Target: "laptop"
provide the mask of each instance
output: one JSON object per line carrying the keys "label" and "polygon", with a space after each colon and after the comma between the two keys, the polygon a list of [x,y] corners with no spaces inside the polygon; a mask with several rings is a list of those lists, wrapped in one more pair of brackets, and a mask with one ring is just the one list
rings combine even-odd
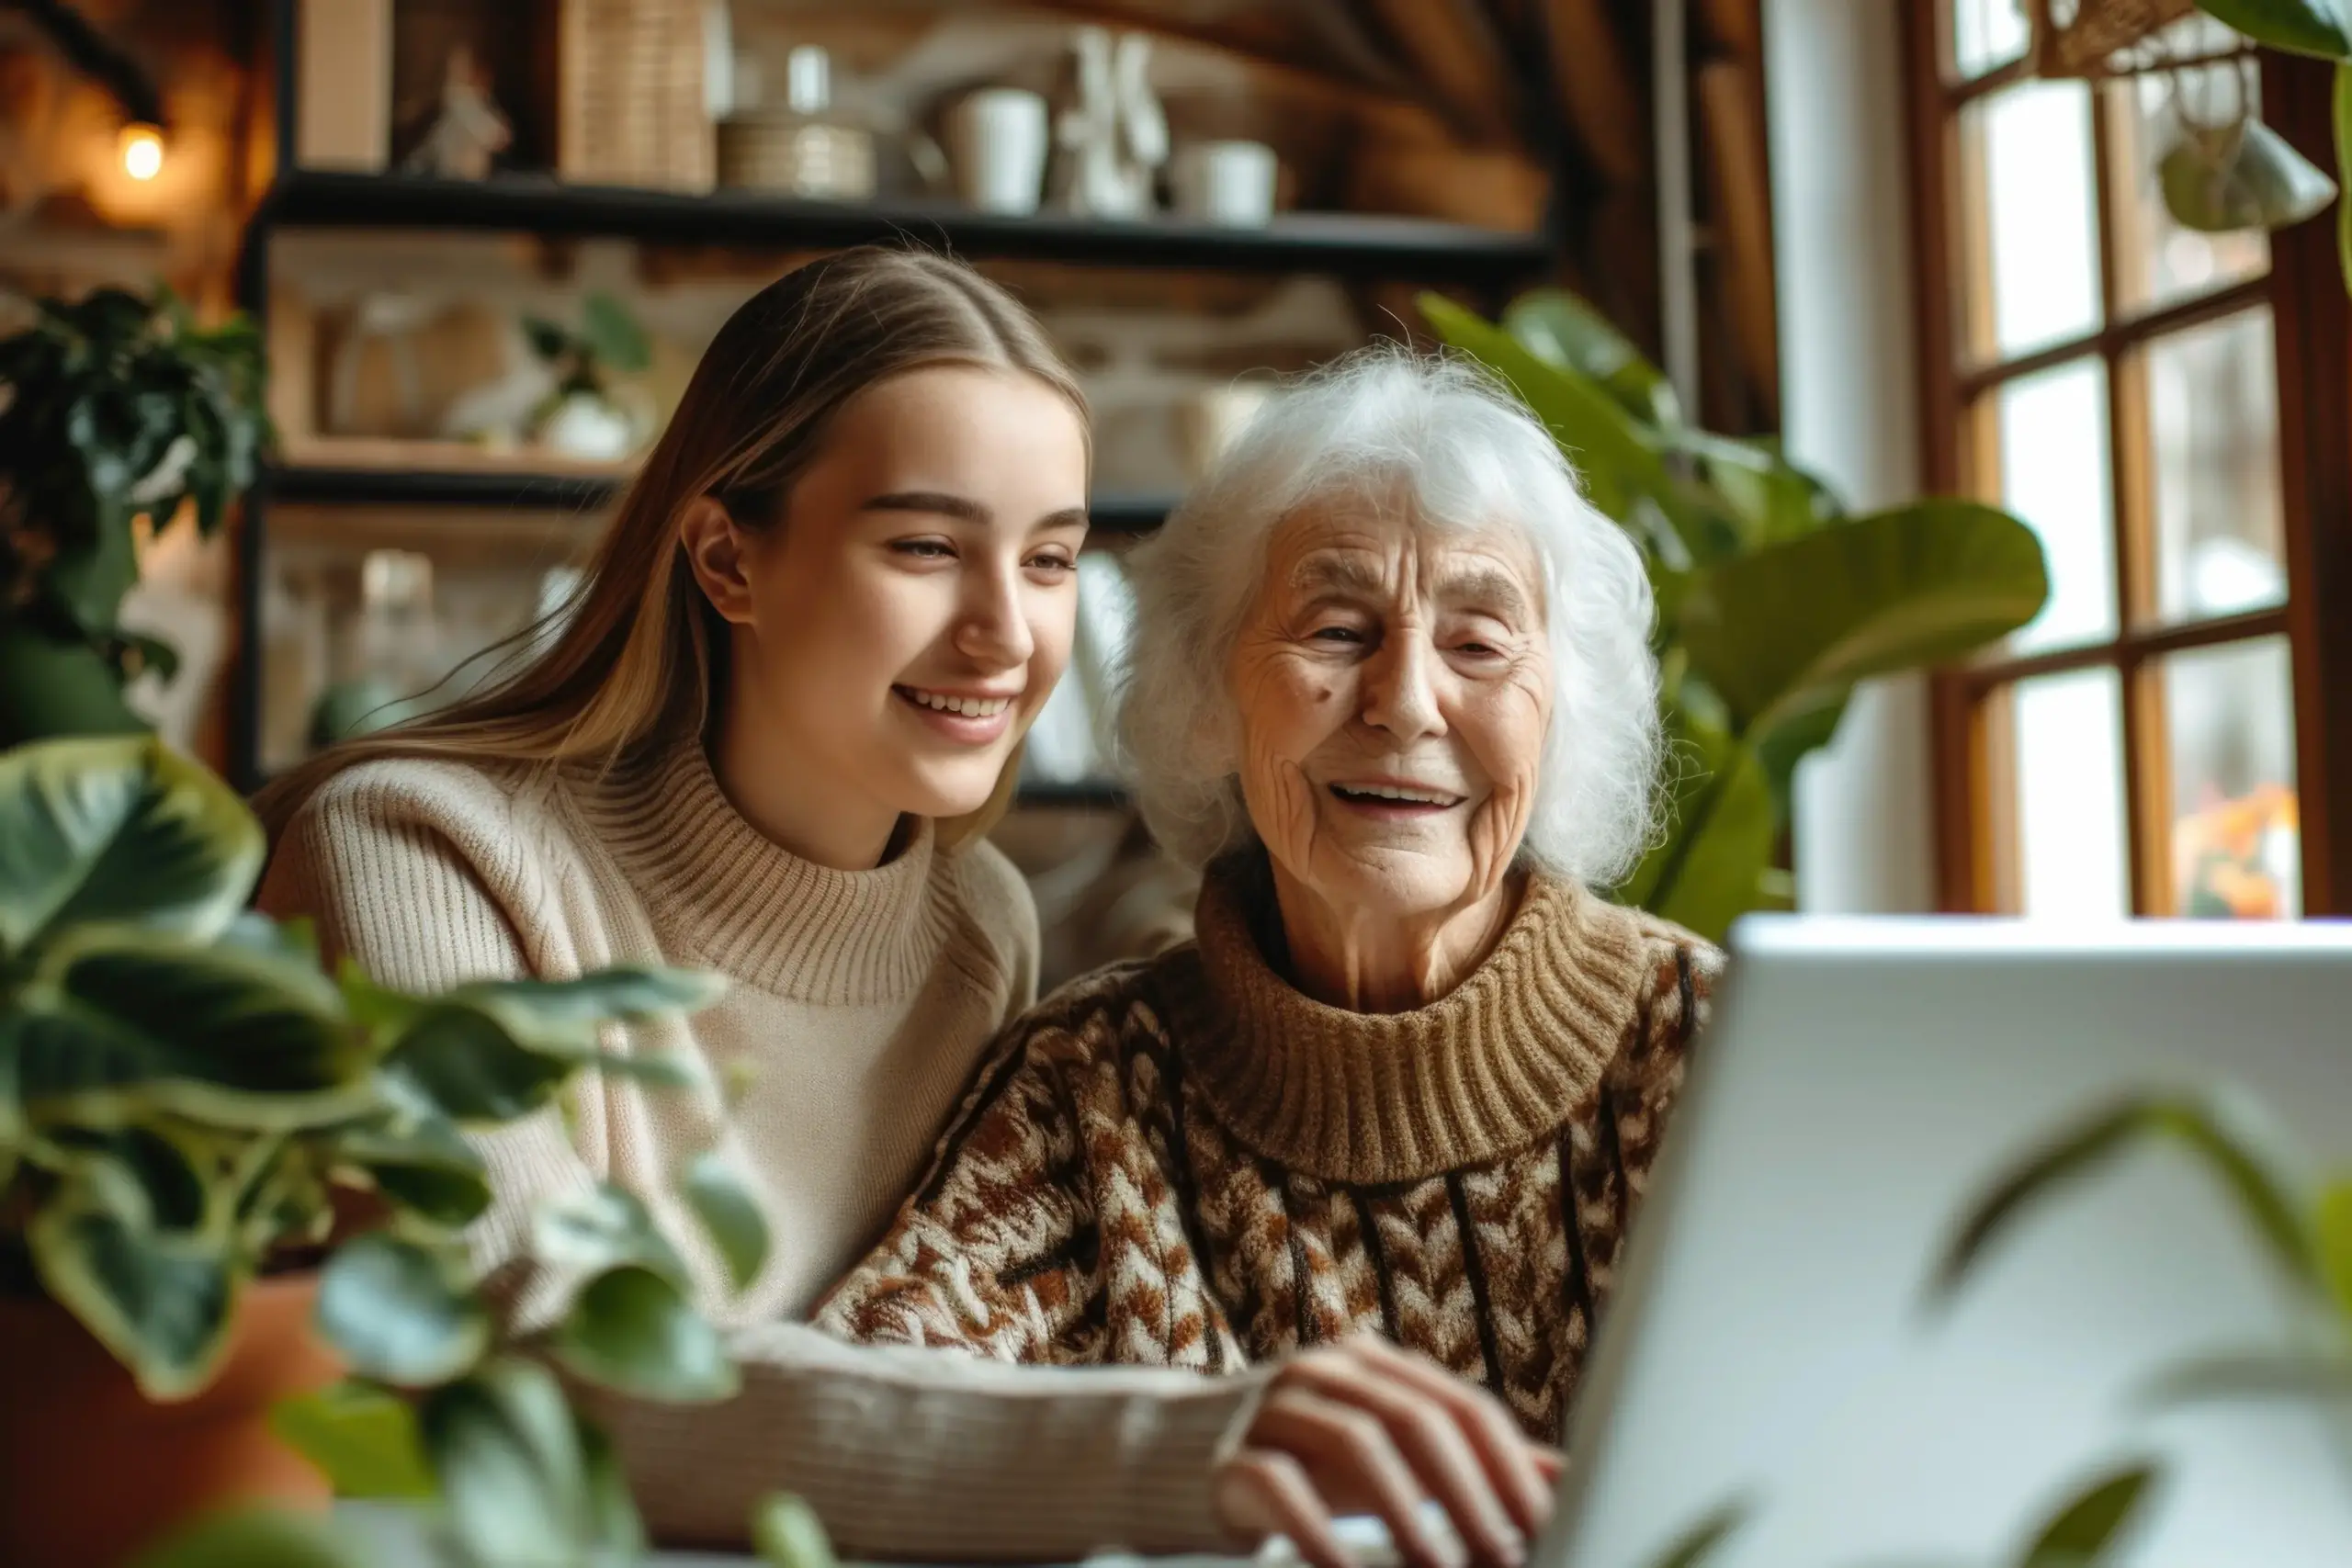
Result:
{"label": "laptop", "polygon": [[2147,1391],[2165,1370],[2210,1352],[2310,1345],[2312,1326],[2237,1213],[2187,1156],[2170,1149],[2135,1152],[2028,1214],[1942,1313],[1927,1309],[1925,1287],[1959,1217],[1993,1176],[2062,1124],[2134,1089],[2234,1084],[2252,1093],[2317,1168],[2352,1175],[2352,927],[2133,924],[2083,932],[1996,921],[1777,919],[1743,924],[1710,1032],[1700,1041],[1572,1425],[1569,1473],[1536,1568],[1652,1568],[1697,1525],[1737,1514],[1705,1568],[1861,1568],[1867,1564],[2012,1564],[2052,1510],[2090,1481],[2147,1455],[2163,1468],[2113,1561],[2141,1568],[2352,1564],[2352,1409],[2274,1400],[2159,1410]]}

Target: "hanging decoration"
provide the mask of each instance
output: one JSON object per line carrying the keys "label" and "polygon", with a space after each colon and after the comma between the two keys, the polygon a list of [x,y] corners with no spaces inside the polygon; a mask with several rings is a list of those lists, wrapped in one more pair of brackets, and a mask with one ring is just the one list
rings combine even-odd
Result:
{"label": "hanging decoration", "polygon": [[[2169,78],[2167,103],[2173,135],[2155,170],[2166,209],[2182,227],[2206,232],[2283,229],[2309,220],[2336,204],[2340,260],[2347,288],[2352,290],[2352,200],[2337,201],[2339,185],[2258,119],[2252,75],[2258,48],[2332,61],[2336,71],[2333,117],[2337,169],[2352,166],[2352,24],[2335,0],[2021,0],[2032,27],[2031,70],[2040,76],[2095,79],[2162,73]],[[2172,35],[2177,24],[2199,11],[2236,34],[2237,45],[2184,56]],[[2195,104],[2194,80],[2220,75],[2231,81],[2235,96],[2227,113]]]}

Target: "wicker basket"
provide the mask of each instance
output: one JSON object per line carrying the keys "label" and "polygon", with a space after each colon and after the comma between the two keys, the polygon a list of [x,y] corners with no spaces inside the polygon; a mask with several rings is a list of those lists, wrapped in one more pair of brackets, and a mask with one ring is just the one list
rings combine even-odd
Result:
{"label": "wicker basket", "polygon": [[704,190],[714,184],[713,133],[706,90],[707,0],[559,0],[557,30],[558,175],[566,181]]}
{"label": "wicker basket", "polygon": [[2038,75],[2098,77],[2115,73],[2115,56],[2194,11],[2196,0],[2031,0],[2035,71]]}

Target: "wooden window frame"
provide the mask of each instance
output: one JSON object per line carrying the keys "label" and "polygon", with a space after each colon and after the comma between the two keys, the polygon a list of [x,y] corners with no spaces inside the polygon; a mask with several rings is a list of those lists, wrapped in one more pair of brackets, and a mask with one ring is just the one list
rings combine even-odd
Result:
{"label": "wooden window frame", "polygon": [[[1934,493],[1996,494],[1976,428],[1992,412],[1991,388],[2073,360],[2098,363],[2106,369],[2118,630],[2103,641],[1946,670],[1930,679],[1938,896],[1945,911],[1983,913],[2015,908],[2015,785],[2005,698],[2018,680],[2081,669],[2114,669],[2121,681],[2127,852],[2132,908],[2156,914],[2171,908],[2169,761],[2162,731],[2161,659],[2185,650],[2284,636],[2293,677],[2303,913],[2310,916],[2352,913],[2352,315],[2337,260],[2332,215],[2273,235],[2267,275],[2144,310],[2127,310],[2111,183],[2113,104],[2095,97],[2092,113],[2103,325],[1989,367],[1969,361],[1966,310],[1983,310],[1987,290],[1966,288],[1962,107],[2027,77],[2022,62],[1955,83],[1948,54],[1950,0],[1903,6],[1917,265],[1923,479]],[[2143,348],[2154,340],[2267,304],[2273,322],[2288,596],[2283,606],[2177,624],[2154,623],[2149,529],[2154,513]],[[2261,72],[2266,120],[2308,158],[2332,168],[2328,67],[2265,52]]]}

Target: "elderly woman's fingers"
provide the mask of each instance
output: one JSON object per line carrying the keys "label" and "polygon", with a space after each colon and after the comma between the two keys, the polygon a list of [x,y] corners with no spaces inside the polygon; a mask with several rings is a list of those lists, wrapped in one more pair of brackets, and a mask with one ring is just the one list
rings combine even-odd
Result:
{"label": "elderly woman's fingers", "polygon": [[1366,1358],[1336,1355],[1301,1359],[1298,1380],[1335,1401],[1361,1406],[1379,1419],[1424,1488],[1444,1506],[1461,1535],[1486,1563],[1516,1563],[1523,1560],[1526,1544],[1477,1449],[1451,1408],[1419,1389],[1369,1367]]}
{"label": "elderly woman's fingers", "polygon": [[[1460,1543],[1433,1527],[1422,1506],[1429,1494],[1379,1418],[1361,1405],[1278,1381],[1244,1438],[1248,1449],[1271,1449],[1289,1454],[1304,1466],[1327,1508],[1365,1508],[1381,1517],[1400,1557],[1412,1568],[1469,1568]],[[1456,1499],[1441,1499],[1452,1515]]]}
{"label": "elderly woman's fingers", "polygon": [[1377,1376],[1414,1391],[1446,1411],[1476,1449],[1495,1488],[1521,1531],[1531,1539],[1544,1529],[1552,1513],[1557,1470],[1547,1472],[1535,1456],[1545,1451],[1528,1439],[1498,1400],[1425,1359],[1368,1334],[1349,1341],[1341,1348],[1366,1359]]}
{"label": "elderly woman's fingers", "polygon": [[1222,1525],[1235,1536],[1255,1542],[1276,1533],[1285,1536],[1312,1568],[1355,1568],[1334,1529],[1331,1514],[1300,1462],[1285,1451],[1245,1449],[1225,1463],[1216,1480],[1216,1501]]}

